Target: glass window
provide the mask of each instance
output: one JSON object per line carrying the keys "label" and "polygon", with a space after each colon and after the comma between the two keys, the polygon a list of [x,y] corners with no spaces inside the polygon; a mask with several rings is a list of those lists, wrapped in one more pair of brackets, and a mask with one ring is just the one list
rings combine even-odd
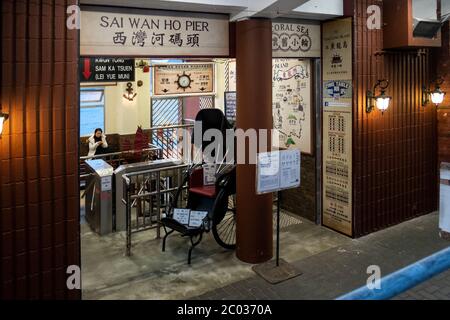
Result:
{"label": "glass window", "polygon": [[80,136],[88,136],[92,134],[96,128],[101,128],[105,131],[104,113],[105,103],[104,92],[104,88],[81,88],[80,93]]}

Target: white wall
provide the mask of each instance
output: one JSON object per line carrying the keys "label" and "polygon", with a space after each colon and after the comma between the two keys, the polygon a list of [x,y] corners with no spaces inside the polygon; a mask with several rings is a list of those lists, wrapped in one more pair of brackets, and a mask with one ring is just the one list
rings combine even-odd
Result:
{"label": "white wall", "polygon": [[[132,82],[134,91],[137,95],[133,101],[129,101],[123,97],[126,87],[127,89],[126,82],[122,82],[115,86],[109,86],[105,87],[105,130],[106,134],[118,133],[119,134],[131,134],[135,133],[138,125],[141,125],[143,129],[150,128],[150,118],[151,114],[150,97],[150,72],[144,74],[141,68],[136,68],[135,77],[135,82]],[[137,81],[142,80],[144,84],[140,87],[137,86]]]}

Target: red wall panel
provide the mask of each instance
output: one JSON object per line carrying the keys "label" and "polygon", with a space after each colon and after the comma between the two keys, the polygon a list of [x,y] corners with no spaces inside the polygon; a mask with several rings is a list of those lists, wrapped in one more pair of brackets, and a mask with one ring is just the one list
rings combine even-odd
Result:
{"label": "red wall panel", "polygon": [[1,164],[0,189],[1,225],[0,229],[1,249],[0,262],[1,298],[31,299],[42,298],[80,298],[80,291],[69,291],[66,287],[66,266],[80,263],[79,242],[78,147],[78,111],[77,76],[78,36],[77,30],[68,30],[65,23],[67,6],[77,1],[28,0],[1,0],[1,68],[0,101],[3,111],[10,114],[0,141],[0,158]]}

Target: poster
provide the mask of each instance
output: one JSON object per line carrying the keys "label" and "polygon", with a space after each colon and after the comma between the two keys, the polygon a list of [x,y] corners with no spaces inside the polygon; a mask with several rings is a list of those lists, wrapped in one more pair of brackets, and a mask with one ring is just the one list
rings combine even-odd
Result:
{"label": "poster", "polygon": [[323,188],[323,212],[322,221],[324,225],[350,236],[353,234],[352,225],[352,117],[352,58],[351,19],[343,19],[324,23],[323,28],[323,47],[324,51],[323,70]]}
{"label": "poster", "polygon": [[273,113],[274,129],[278,131],[279,135],[279,146],[285,148],[294,148],[298,149],[303,153],[312,154],[312,144],[311,119],[312,115],[311,104],[311,64],[309,60],[295,59],[273,59],[273,91],[272,95],[273,103]]}
{"label": "poster", "polygon": [[153,81],[154,85],[153,92],[154,96],[195,94],[212,93],[214,90],[214,65],[211,63],[194,63],[192,64],[173,64],[155,65],[153,68]]}
{"label": "poster", "polygon": [[98,55],[103,56],[107,55],[120,56],[229,56],[229,16],[224,15],[200,13],[169,12],[128,8],[116,8],[81,6],[80,55],[93,56]]}
{"label": "poster", "polygon": [[272,57],[295,57],[297,58],[302,57],[321,57],[320,28],[320,24],[302,23],[274,22],[272,24]]}

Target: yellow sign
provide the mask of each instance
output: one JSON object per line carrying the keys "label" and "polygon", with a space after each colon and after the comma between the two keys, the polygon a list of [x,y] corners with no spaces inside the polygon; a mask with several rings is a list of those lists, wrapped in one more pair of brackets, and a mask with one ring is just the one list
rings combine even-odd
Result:
{"label": "yellow sign", "polygon": [[180,95],[214,93],[214,64],[210,63],[196,63],[194,64],[175,64],[155,65],[153,68],[153,82],[154,84],[153,95],[158,96]]}

